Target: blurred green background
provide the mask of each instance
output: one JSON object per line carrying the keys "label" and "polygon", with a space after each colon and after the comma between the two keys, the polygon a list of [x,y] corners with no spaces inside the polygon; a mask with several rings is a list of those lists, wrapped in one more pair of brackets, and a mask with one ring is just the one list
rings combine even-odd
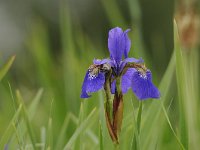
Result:
{"label": "blurred green background", "polygon": [[[104,58],[109,57],[107,45],[108,31],[112,28],[118,26],[124,29],[131,28],[129,35],[132,42],[130,57],[143,58],[148,68],[152,70],[154,84],[159,87],[162,96],[161,100],[148,100],[143,102],[143,110],[140,131],[137,126],[138,101],[130,90],[124,98],[124,117],[120,143],[120,149],[178,149],[197,148],[200,134],[200,119],[198,115],[199,97],[199,48],[194,49],[182,56],[178,42],[174,41],[174,26],[173,19],[175,7],[175,1],[171,0],[165,1],[154,0],[150,1],[142,0],[127,0],[123,1],[107,0],[61,0],[57,1],[49,0],[32,0],[26,1],[0,0],[0,64],[2,68],[9,56],[16,55],[13,65],[6,75],[0,82],[0,148],[17,149],[64,149],[107,149],[114,148],[106,128],[103,108],[104,98],[104,91],[95,92],[88,100],[80,99],[81,88],[85,73],[94,58]],[[191,70],[185,73],[185,69]],[[187,118],[193,117],[192,121]],[[192,104],[188,105],[189,100]]]}

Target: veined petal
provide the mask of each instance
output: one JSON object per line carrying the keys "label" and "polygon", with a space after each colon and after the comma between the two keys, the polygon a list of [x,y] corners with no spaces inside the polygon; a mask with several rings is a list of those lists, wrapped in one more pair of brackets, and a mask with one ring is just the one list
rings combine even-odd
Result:
{"label": "veined petal", "polygon": [[89,94],[93,92],[95,92],[101,89],[102,88],[103,88],[105,82],[105,78],[104,73],[99,73],[96,75],[90,74],[90,73],[88,70],[87,73],[86,73],[82,87],[81,98],[87,98],[91,96]]}
{"label": "veined petal", "polygon": [[112,29],[109,32],[108,42],[108,46],[110,54],[111,59],[114,59],[117,63],[121,61],[123,55],[124,53],[125,57],[127,56],[130,49],[131,44],[130,39],[129,39],[127,34],[129,30],[126,30],[124,33],[123,30],[121,28],[117,27]]}
{"label": "veined petal", "polygon": [[135,94],[139,100],[142,100],[150,98],[158,98],[160,97],[160,93],[158,89],[153,85],[152,80],[152,76],[150,70],[149,70],[145,73],[147,74],[143,74],[137,71],[133,74],[132,81],[132,89]]}

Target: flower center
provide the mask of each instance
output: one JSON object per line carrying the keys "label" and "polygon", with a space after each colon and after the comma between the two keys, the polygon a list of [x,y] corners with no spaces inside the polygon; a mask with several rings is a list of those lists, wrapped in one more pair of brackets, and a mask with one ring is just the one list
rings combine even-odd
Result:
{"label": "flower center", "polygon": [[146,73],[142,72],[139,72],[140,77],[144,79],[147,79],[147,77]]}
{"label": "flower center", "polygon": [[98,65],[93,65],[95,64],[91,65],[88,69],[89,73],[88,76],[89,80],[93,80],[94,79],[98,76],[100,69]]}
{"label": "flower center", "polygon": [[137,69],[139,73],[139,76],[144,79],[147,79],[147,74],[146,76],[147,69],[145,65],[141,65],[139,69],[138,67]]}

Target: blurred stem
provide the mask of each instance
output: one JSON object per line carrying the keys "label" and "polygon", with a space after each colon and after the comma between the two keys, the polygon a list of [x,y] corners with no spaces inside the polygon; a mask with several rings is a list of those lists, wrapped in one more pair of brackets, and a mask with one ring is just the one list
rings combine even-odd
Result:
{"label": "blurred stem", "polygon": [[139,108],[138,113],[137,120],[136,121],[136,116],[134,112],[135,107],[134,109],[134,107],[133,100],[132,98],[133,112],[134,127],[135,126],[132,142],[132,144],[131,148],[133,149],[140,150],[140,141],[138,129],[138,121],[140,117],[140,119],[139,123],[141,120],[141,113],[139,113],[140,112],[140,108],[142,104],[139,104]]}
{"label": "blurred stem", "polygon": [[138,136],[140,133],[140,127],[141,123],[142,111],[142,101],[139,102],[139,107],[137,119],[137,124]]}
{"label": "blurred stem", "polygon": [[120,150],[119,145],[120,144],[115,144],[114,146],[114,150]]}
{"label": "blurred stem", "polygon": [[137,118],[137,132],[136,130],[137,134],[136,132],[136,138],[137,150],[141,149],[140,148],[140,129],[141,121],[142,113],[142,109],[143,105],[142,107],[142,101],[139,101],[139,108]]}

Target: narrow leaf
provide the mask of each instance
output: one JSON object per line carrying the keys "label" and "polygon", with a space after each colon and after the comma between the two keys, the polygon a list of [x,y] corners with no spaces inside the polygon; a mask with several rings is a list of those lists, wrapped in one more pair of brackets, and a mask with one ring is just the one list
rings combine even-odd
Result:
{"label": "narrow leaf", "polygon": [[14,55],[13,57],[12,55],[2,67],[0,70],[0,81],[1,81],[8,71],[13,63],[13,61],[14,61],[16,56]]}
{"label": "narrow leaf", "polygon": [[66,150],[71,149],[71,148],[73,144],[76,140],[77,138],[80,134],[82,132],[92,124],[92,121],[93,123],[95,119],[97,114],[96,111],[97,113],[96,109],[93,109],[92,111],[88,116],[76,130],[72,136],[66,144],[64,148],[64,150]]}
{"label": "narrow leaf", "polygon": [[19,116],[22,109],[22,105],[20,105],[16,112],[15,113],[15,114],[9,124],[7,128],[1,138],[0,143],[0,149],[4,149],[4,148],[8,141],[10,137],[14,130],[13,125],[14,123],[15,125],[15,122]]}

